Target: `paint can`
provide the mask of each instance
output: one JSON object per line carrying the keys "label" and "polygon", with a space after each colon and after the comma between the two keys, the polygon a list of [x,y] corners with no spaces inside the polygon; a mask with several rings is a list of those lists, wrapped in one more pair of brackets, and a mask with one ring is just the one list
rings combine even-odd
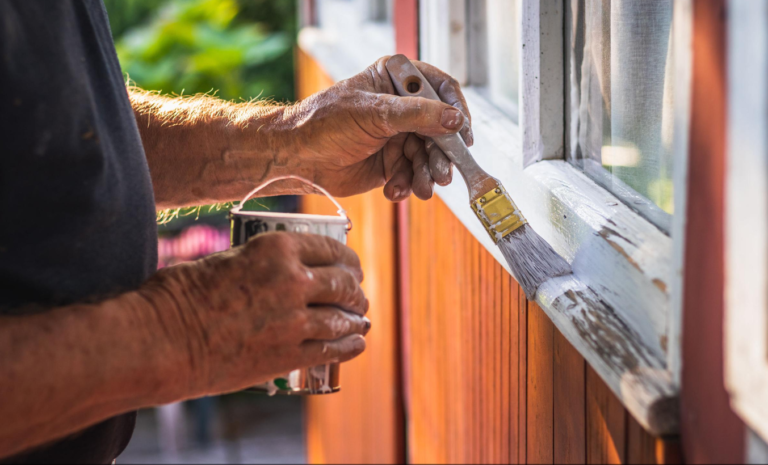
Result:
{"label": "paint can", "polygon": [[[344,211],[332,196],[320,187],[298,176],[285,176],[273,180],[256,188],[244,198],[240,205],[230,210],[231,247],[235,247],[243,244],[256,235],[276,231],[317,234],[327,236],[346,244],[347,233],[351,228],[351,223]],[[283,179],[297,179],[311,185],[326,195],[339,209],[338,216],[265,212],[261,211],[242,211],[241,207],[245,201],[262,188],[271,183]],[[340,390],[340,363],[330,363],[324,365],[294,370],[265,383],[251,387],[246,391],[265,393],[269,395],[309,395],[333,393]]]}

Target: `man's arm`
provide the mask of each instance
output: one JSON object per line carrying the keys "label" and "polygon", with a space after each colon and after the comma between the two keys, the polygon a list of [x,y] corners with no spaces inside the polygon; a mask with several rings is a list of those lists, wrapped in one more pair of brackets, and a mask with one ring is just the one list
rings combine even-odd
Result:
{"label": "man's arm", "polygon": [[[300,166],[299,158],[290,156],[289,138],[292,127],[290,107],[258,102],[250,102],[237,104],[206,95],[187,97],[166,97],[129,86],[129,95],[137,121],[149,166],[154,188],[156,204],[159,209],[239,200],[259,183],[284,174],[312,175]],[[303,193],[305,188],[294,182],[287,181],[276,191],[265,190],[264,195],[279,193]]]}
{"label": "man's arm", "polygon": [[[282,106],[258,102],[232,103],[211,96],[167,97],[133,88],[129,92],[149,164],[158,209],[239,200],[260,183],[285,174],[298,175],[313,181],[337,196],[353,195],[386,185],[384,191],[389,200],[398,201],[407,198],[412,192],[424,199],[431,197],[434,182],[444,185],[451,181],[451,164],[435,144],[425,144],[424,137],[460,132],[469,146],[472,142],[469,113],[458,83],[448,75],[427,64],[414,62],[441,96],[442,102],[413,97],[398,97],[385,66],[388,57],[384,57],[360,74],[293,105]],[[296,181],[282,181],[267,187],[260,195],[307,193],[309,188]]]}
{"label": "man's arm", "polygon": [[134,292],[99,304],[67,306],[36,315],[0,318],[0,398],[4,399],[0,424],[0,457],[8,456],[78,431],[109,417],[146,406],[166,403],[180,397],[187,380],[186,363],[163,342],[159,327],[147,302]]}
{"label": "man's arm", "polygon": [[302,234],[272,233],[255,238],[243,246],[194,262],[162,269],[138,290],[95,304],[72,305],[33,315],[0,317],[0,459],[61,438],[116,415],[137,409],[186,399],[240,390],[295,369],[324,364],[332,360],[345,361],[363,352],[370,322],[363,317],[369,305],[359,285],[363,277],[356,254],[340,243],[327,237]]}

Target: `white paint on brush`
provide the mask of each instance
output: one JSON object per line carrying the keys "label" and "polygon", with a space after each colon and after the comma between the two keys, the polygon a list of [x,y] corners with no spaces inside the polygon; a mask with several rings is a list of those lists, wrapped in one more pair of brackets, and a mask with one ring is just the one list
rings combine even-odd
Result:
{"label": "white paint on brush", "polygon": [[[670,238],[565,161],[546,160],[523,169],[521,141],[516,125],[473,90],[466,89],[465,94],[472,112],[476,144],[470,150],[480,166],[492,169],[492,175],[501,181],[530,224],[573,268],[574,276],[549,280],[540,287],[536,299],[558,328],[579,351],[641,424],[654,434],[675,432],[678,427],[674,413],[678,389],[666,367],[665,344],[667,337],[667,316],[670,304],[668,283],[672,272],[672,242]],[[505,268],[510,271],[504,256],[478,220],[468,203],[466,188],[455,182],[448,186],[436,188],[436,192],[468,229]],[[590,335],[583,328],[594,328],[598,334]]]}

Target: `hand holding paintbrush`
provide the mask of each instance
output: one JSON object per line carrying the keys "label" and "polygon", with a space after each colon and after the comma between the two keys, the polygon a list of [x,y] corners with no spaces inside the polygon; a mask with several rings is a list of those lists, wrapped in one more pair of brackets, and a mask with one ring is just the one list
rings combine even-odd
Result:
{"label": "hand holding paintbrush", "polygon": [[[529,299],[533,298],[539,286],[550,278],[570,274],[571,270],[570,265],[553,250],[551,246],[532,229],[520,212],[501,183],[483,170],[475,161],[464,142],[458,134],[435,136],[433,140],[460,172],[468,188],[470,205],[488,233],[501,250],[513,274]],[[386,66],[397,92],[402,96],[421,97],[434,100],[440,100],[435,91],[416,67],[403,55],[395,55],[389,59]]]}

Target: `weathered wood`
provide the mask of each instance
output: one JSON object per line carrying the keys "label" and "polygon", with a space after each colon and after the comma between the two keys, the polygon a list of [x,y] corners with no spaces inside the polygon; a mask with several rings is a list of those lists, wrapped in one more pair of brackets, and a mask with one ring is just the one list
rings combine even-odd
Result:
{"label": "weathered wood", "polygon": [[[502,181],[535,230],[572,264],[578,281],[596,291],[636,333],[641,343],[664,359],[663,341],[667,338],[667,317],[669,306],[669,281],[672,271],[672,244],[671,239],[594,183],[568,163],[556,161],[539,162],[523,170],[519,169],[521,148],[516,125],[469,88],[465,94],[472,108],[475,143],[471,150],[480,166],[493,167],[492,174]],[[503,257],[466,205],[467,199],[466,189],[459,182],[435,190],[479,241],[505,266]],[[591,354],[582,353],[591,362]]]}
{"label": "weathered wood", "polygon": [[546,159],[564,159],[564,124],[563,111],[564,89],[563,50],[563,2],[559,0],[522,0],[522,110],[521,115],[523,160],[525,166]]}
{"label": "weathered wood", "polygon": [[[606,382],[612,391],[623,399],[625,405],[642,426],[657,436],[675,434],[678,428],[678,406],[676,394],[663,360],[659,359],[656,353],[641,343],[642,339],[609,307],[590,289],[573,282],[573,278],[565,277],[548,281],[540,289],[538,295],[545,304],[544,309],[558,328],[580,353],[589,355],[586,359],[590,365]],[[567,289],[563,294],[561,289]]]}
{"label": "weathered wood", "polygon": [[553,446],[554,422],[553,366],[554,358],[554,333],[555,329],[548,317],[534,302],[528,302],[528,376],[527,399],[527,462],[539,464],[554,462]]}
{"label": "weathered wood", "polygon": [[682,335],[683,282],[685,270],[685,232],[687,215],[681,212],[686,212],[688,207],[688,166],[691,156],[689,149],[691,96],[692,62],[691,46],[692,42],[692,11],[694,0],[676,0],[674,4],[673,23],[672,28],[675,63],[674,80],[674,93],[673,160],[674,214],[672,220],[672,265],[674,270],[669,282],[670,292],[670,309],[668,319],[668,337],[667,364],[674,384],[680,386]]}
{"label": "weathered wood", "polygon": [[586,375],[587,409],[586,419],[587,423],[587,464],[617,464],[626,463],[626,411],[616,397],[593,369],[588,366]]}
{"label": "weathered wood", "polygon": [[586,463],[586,377],[586,363],[584,359],[559,331],[555,329],[554,337],[554,462],[564,464],[581,464]]}

